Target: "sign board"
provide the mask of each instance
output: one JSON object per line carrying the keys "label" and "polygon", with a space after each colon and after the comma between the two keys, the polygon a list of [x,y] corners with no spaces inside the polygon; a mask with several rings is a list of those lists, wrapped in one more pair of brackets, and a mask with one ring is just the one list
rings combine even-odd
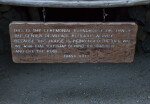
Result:
{"label": "sign board", "polygon": [[98,22],[88,22],[90,23],[84,22],[12,22],[9,27],[10,29],[11,44],[13,61],[16,63],[90,63],[109,62],[113,63],[128,62],[132,62],[134,58],[136,41],[137,27],[138,26],[134,23],[127,22],[123,23],[109,22],[104,23]]}

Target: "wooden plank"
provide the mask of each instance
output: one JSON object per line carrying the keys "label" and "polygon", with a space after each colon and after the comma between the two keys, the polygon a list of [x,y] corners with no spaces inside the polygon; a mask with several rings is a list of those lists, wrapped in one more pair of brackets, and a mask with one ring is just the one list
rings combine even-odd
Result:
{"label": "wooden plank", "polygon": [[13,61],[16,63],[85,63],[90,62],[88,63],[107,62],[117,63],[122,62],[132,62],[134,58],[135,49],[136,41],[137,25],[134,23],[118,23],[114,22],[110,23],[92,22],[93,23],[74,22],[76,23],[68,22],[66,23],[60,22],[13,22],[10,25],[10,30],[11,44]]}
{"label": "wooden plank", "polygon": [[12,5],[23,6],[40,7],[51,7],[68,8],[94,8],[115,7],[131,6],[136,5],[146,5],[150,4],[150,0],[0,0],[0,4]]}

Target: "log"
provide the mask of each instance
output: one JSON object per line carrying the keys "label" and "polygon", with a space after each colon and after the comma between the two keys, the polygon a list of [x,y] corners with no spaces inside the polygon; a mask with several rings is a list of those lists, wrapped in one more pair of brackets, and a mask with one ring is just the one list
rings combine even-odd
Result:
{"label": "log", "polygon": [[100,8],[117,7],[127,6],[142,5],[146,5],[150,4],[150,0],[0,0],[0,4],[11,5],[22,6],[39,7],[49,7],[66,8]]}

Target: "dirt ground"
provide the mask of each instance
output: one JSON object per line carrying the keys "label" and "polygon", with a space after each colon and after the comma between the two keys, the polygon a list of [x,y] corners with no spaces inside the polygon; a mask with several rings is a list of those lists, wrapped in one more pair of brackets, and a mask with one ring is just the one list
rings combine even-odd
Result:
{"label": "dirt ground", "polygon": [[137,52],[135,57],[135,61],[130,64],[110,64],[106,63],[92,64],[14,64],[11,60],[10,55],[0,55],[0,104],[150,104],[150,54],[146,53]]}

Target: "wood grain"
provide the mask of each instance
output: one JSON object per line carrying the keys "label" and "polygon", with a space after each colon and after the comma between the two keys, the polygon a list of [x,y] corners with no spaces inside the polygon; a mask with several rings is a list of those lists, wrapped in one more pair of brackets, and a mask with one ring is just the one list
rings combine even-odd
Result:
{"label": "wood grain", "polygon": [[67,8],[94,8],[115,7],[131,6],[138,5],[146,5],[150,4],[150,0],[0,0],[0,4],[13,5],[22,6],[39,7],[50,7]]}
{"label": "wood grain", "polygon": [[59,22],[12,22],[9,27],[10,29],[11,44],[13,61],[16,63],[87,63],[110,62],[114,63],[127,62],[133,62],[135,51],[136,40],[137,26],[135,23],[119,23],[114,22],[110,23],[92,22],[91,23],[83,22],[66,22],[68,23]]}

